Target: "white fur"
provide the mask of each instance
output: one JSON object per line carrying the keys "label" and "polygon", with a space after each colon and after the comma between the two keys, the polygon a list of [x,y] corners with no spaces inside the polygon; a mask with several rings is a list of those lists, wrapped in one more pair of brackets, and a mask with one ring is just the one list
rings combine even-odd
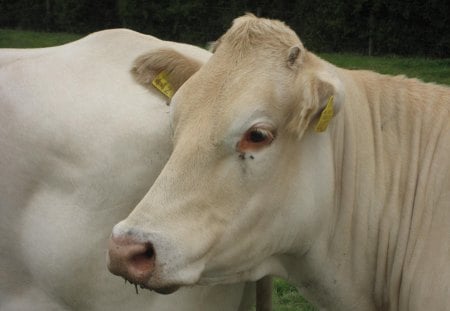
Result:
{"label": "white fur", "polygon": [[209,57],[209,52],[187,45],[162,41],[152,37],[126,30],[109,30],[93,34],[83,39],[60,47],[32,50],[0,50],[0,310],[93,310],[229,310],[244,309],[251,304],[251,290],[242,283],[231,286],[185,288],[167,297],[143,289],[136,296],[135,289],[107,271],[105,262],[108,237],[114,224],[126,217],[151,186],[172,151],[166,99],[157,92],[153,92],[136,83],[129,72],[135,59],[143,53],[160,48],[170,47],[204,63]]}

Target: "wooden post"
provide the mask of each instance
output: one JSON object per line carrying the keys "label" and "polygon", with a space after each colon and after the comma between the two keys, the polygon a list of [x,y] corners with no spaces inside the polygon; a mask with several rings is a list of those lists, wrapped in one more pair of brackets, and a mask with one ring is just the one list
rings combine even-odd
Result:
{"label": "wooden post", "polygon": [[256,282],[256,311],[272,311],[272,276],[266,276]]}

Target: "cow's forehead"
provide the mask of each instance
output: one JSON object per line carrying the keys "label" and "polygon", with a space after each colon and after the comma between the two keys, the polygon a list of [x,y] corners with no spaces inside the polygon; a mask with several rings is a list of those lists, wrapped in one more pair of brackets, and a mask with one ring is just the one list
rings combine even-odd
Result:
{"label": "cow's forehead", "polygon": [[292,82],[295,77],[295,73],[287,66],[288,48],[280,48],[275,50],[269,51],[263,46],[247,51],[248,53],[235,57],[233,49],[234,47],[224,42],[223,47],[212,56],[208,62],[185,83],[179,91],[180,96],[177,96],[177,101],[189,101],[189,105],[193,105],[200,104],[204,110],[205,98],[209,105],[214,106],[214,104],[221,105],[225,102],[236,102],[236,98],[251,96],[255,98],[267,97],[280,86],[283,87]]}
{"label": "cow's forehead", "polygon": [[174,110],[174,125],[180,127],[191,126],[215,132],[229,131],[233,128],[244,126],[251,123],[253,119],[257,119],[271,117],[278,120],[279,107],[274,104],[281,102],[280,98],[285,94],[286,83],[272,71],[264,70],[245,64],[225,68],[219,60],[207,65],[196,73],[177,93],[174,99],[175,105]]}

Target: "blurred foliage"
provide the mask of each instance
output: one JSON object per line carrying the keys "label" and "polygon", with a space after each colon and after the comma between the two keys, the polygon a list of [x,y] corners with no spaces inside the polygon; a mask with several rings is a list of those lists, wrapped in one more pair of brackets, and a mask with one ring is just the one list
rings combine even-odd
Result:
{"label": "blurred foliage", "polygon": [[100,1],[82,0],[0,0],[0,27],[7,28],[86,33],[106,28],[125,27],[154,35],[163,39],[199,44],[217,39],[230,25],[234,18],[246,12],[250,12],[262,16],[281,19],[294,29],[308,48],[317,52],[354,52],[368,54],[392,54],[443,57],[450,57],[450,5],[448,0],[410,1],[396,0],[304,0],[282,1],[266,0],[260,1],[244,0],[240,1],[234,0],[193,0],[189,1],[173,0],[158,1],[148,0],[104,0]]}
{"label": "blurred foliage", "polygon": [[273,307],[274,311],[314,311],[318,310],[309,303],[300,295],[295,287],[289,284],[285,281],[281,279],[275,278],[273,286]]}

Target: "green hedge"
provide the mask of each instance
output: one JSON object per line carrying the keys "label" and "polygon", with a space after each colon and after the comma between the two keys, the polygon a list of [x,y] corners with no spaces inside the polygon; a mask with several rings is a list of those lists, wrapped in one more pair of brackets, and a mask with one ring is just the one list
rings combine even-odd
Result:
{"label": "green hedge", "polygon": [[352,52],[376,54],[391,54],[442,57],[450,57],[450,1],[442,0],[419,1],[415,0],[346,0],[242,1],[232,0],[228,1],[194,0],[189,1],[175,0],[156,1],[152,0],[105,0],[101,1],[83,0],[0,0],[0,27],[8,28],[85,33],[107,28],[124,27],[155,35],[164,39],[200,44],[217,39],[230,25],[232,19],[246,12],[252,12],[259,15],[283,20],[299,34],[307,47],[317,52]]}

